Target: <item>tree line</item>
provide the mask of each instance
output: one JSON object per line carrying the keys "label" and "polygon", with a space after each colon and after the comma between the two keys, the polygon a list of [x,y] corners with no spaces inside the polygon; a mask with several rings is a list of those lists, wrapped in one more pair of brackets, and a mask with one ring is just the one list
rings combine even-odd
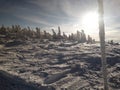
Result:
{"label": "tree line", "polygon": [[41,39],[56,40],[63,40],[78,41],[80,43],[86,43],[84,42],[91,43],[95,43],[95,39],[91,39],[93,38],[89,35],[87,37],[84,31],[85,30],[78,31],[75,33],[74,34],[72,33],[68,35],[67,36],[65,32],[62,33],[61,30],[60,26],[58,26],[58,32],[54,32],[56,31],[53,29],[52,30],[52,34],[51,34],[45,30],[44,31],[37,27],[34,29],[36,30],[34,30],[29,27],[25,28],[21,28],[21,26],[19,25],[13,25],[10,27],[5,27],[3,24],[0,28],[0,39],[1,39],[0,41],[2,41],[3,38],[7,40],[16,39],[14,40],[18,39],[25,40],[34,39],[38,39],[43,40]]}

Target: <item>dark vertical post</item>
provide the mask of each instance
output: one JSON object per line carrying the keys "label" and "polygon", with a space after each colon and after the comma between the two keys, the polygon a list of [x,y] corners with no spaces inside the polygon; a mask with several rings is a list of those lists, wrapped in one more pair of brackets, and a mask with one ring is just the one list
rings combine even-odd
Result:
{"label": "dark vertical post", "polygon": [[107,65],[106,58],[105,45],[105,34],[104,21],[104,13],[103,4],[103,0],[98,0],[99,10],[99,35],[100,39],[101,53],[102,66],[102,70],[104,82],[104,90],[108,90],[107,76],[107,72],[106,65]]}

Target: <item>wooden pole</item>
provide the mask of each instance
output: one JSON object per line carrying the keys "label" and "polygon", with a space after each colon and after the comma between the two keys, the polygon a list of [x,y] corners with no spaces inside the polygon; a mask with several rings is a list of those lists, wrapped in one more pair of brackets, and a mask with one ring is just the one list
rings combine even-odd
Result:
{"label": "wooden pole", "polygon": [[104,21],[104,13],[103,4],[103,0],[98,0],[99,12],[99,35],[100,39],[101,53],[102,66],[102,70],[104,82],[104,90],[108,90],[107,76],[107,71],[106,67],[107,63],[106,60],[106,55],[105,50],[106,52],[105,47],[105,34]]}

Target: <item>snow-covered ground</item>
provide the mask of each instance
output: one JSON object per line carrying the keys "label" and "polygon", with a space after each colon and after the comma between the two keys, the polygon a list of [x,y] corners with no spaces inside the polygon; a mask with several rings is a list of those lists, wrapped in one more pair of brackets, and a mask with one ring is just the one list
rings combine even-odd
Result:
{"label": "snow-covered ground", "polygon": [[[15,75],[29,82],[37,83],[37,84],[45,86],[52,86],[56,88],[56,90],[64,90],[64,88],[67,88],[67,90],[102,90],[103,86],[101,69],[100,48],[99,44],[81,44],[74,42],[61,42],[55,41],[57,42],[49,41],[42,42],[38,41],[28,41],[24,44],[22,44],[14,46],[6,47],[2,45],[0,45],[0,70],[3,70],[13,75]],[[108,77],[109,85],[112,90],[120,90],[120,45],[106,45],[106,50],[108,65]]]}

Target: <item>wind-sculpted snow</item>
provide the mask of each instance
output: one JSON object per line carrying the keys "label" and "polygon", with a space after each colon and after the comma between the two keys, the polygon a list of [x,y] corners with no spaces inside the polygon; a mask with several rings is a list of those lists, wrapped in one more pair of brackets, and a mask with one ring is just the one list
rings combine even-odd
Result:
{"label": "wind-sculpted snow", "polygon": [[[103,87],[101,68],[100,48],[99,44],[82,44],[74,42],[67,42],[67,43],[55,41],[54,42],[50,41],[45,42],[35,41],[28,41],[23,43],[19,43],[19,45],[15,45],[15,43],[12,47],[11,43],[8,45],[0,45],[0,70],[2,70],[12,75],[14,75],[20,78],[21,78],[27,82],[31,82],[39,86],[50,86],[56,88],[56,90],[101,90]],[[120,45],[106,45],[106,51],[108,67],[108,79],[110,88],[114,88],[111,90],[119,90],[120,88]],[[54,90],[52,89],[47,89],[50,90]]]}

